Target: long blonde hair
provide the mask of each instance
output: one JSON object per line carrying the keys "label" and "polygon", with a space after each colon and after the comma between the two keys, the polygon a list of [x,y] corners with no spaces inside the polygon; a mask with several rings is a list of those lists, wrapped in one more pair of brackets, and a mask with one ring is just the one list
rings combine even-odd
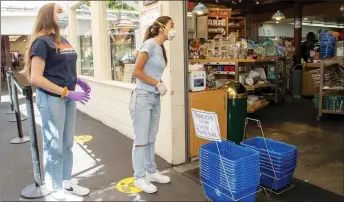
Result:
{"label": "long blonde hair", "polygon": [[32,47],[33,43],[40,37],[42,36],[49,35],[53,33],[55,33],[56,38],[55,41],[56,45],[56,49],[57,51],[60,43],[60,32],[59,27],[55,21],[55,3],[49,3],[41,7],[36,18],[32,34],[31,34],[26,53],[26,59],[24,69],[19,73],[23,74],[30,82],[31,74],[31,65],[32,59],[31,61]]}

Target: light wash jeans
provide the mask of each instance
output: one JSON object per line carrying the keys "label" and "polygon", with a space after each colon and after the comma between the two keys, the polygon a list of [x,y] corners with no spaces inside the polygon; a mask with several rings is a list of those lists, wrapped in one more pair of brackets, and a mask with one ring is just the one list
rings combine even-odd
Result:
{"label": "light wash jeans", "polygon": [[72,149],[74,141],[76,106],[76,102],[69,99],[65,99],[48,95],[38,90],[36,91],[36,103],[40,112],[42,121],[43,145],[43,158],[46,187],[52,190],[58,190],[63,189],[63,180],[70,180],[72,171],[73,161],[73,156]]}
{"label": "light wash jeans", "polygon": [[[134,179],[141,179],[146,177],[146,171],[151,174],[157,172],[157,167],[155,161],[155,144],[156,136],[158,131],[160,116],[160,95],[154,93],[136,89],[132,94],[131,98],[130,107],[130,113],[133,121],[134,133],[134,142],[132,154],[132,160],[134,171]],[[145,145],[142,147],[136,147],[136,145]]]}

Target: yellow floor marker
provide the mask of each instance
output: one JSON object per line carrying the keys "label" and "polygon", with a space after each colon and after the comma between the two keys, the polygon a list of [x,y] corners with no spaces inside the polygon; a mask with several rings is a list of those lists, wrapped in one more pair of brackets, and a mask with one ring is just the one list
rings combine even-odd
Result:
{"label": "yellow floor marker", "polygon": [[116,186],[117,190],[123,193],[133,194],[134,193],[138,193],[142,191],[142,190],[139,189],[134,186],[134,178],[132,177],[128,178],[122,180],[118,182]]}
{"label": "yellow floor marker", "polygon": [[79,143],[83,144],[92,140],[93,138],[92,136],[88,135],[81,135],[79,136],[75,136],[75,138],[74,138],[77,143]]}

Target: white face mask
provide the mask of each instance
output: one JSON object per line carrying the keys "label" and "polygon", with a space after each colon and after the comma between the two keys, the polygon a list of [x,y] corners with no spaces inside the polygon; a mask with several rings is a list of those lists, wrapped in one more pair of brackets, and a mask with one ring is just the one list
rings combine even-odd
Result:
{"label": "white face mask", "polygon": [[172,29],[170,29],[168,33],[168,39],[169,41],[173,40],[176,35],[177,31],[176,33],[176,30]]}
{"label": "white face mask", "polygon": [[[175,29],[171,28],[170,28],[168,32],[168,39],[169,41],[173,40],[176,35],[176,33],[177,33]],[[157,21],[156,21],[162,28],[163,29],[165,30],[166,29],[166,25],[163,24]]]}

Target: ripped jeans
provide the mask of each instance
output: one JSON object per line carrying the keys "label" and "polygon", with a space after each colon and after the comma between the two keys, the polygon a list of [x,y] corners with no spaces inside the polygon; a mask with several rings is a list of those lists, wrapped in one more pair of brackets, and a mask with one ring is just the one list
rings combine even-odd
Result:
{"label": "ripped jeans", "polygon": [[155,161],[155,141],[159,126],[160,114],[160,95],[150,92],[142,90],[136,89],[132,94],[130,104],[130,111],[131,117],[133,121],[134,135],[134,142],[132,154],[132,160],[134,171],[134,176],[135,180],[145,178],[147,172],[151,174],[157,172],[157,167]]}

